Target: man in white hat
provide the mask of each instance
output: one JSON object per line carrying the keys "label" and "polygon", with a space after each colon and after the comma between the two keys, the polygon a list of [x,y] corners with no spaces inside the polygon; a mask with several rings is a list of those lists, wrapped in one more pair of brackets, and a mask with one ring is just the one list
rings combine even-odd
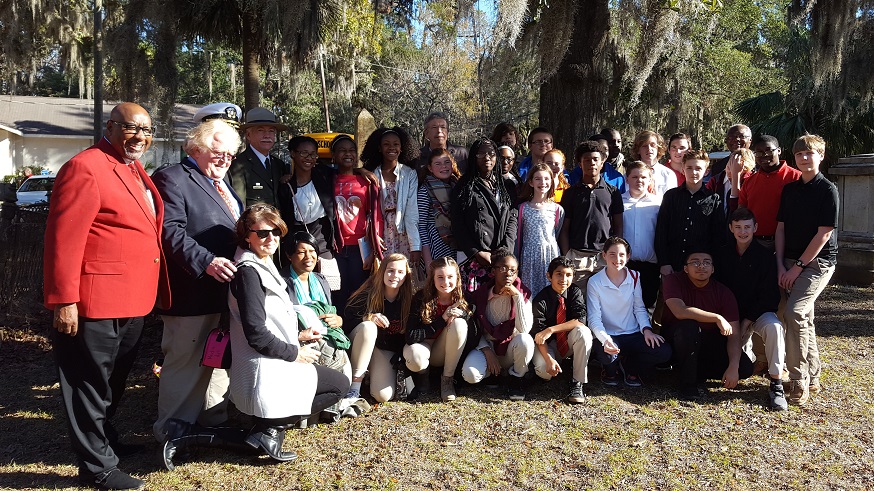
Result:
{"label": "man in white hat", "polygon": [[276,206],[278,189],[281,177],[285,172],[285,163],[278,159],[270,157],[269,153],[276,141],[278,132],[287,130],[287,125],[277,122],[275,114],[267,109],[258,107],[248,111],[245,124],[241,125],[240,129],[245,131],[245,136],[248,143],[247,149],[239,154],[232,163],[229,172],[232,186],[246,207],[258,202],[263,202]]}

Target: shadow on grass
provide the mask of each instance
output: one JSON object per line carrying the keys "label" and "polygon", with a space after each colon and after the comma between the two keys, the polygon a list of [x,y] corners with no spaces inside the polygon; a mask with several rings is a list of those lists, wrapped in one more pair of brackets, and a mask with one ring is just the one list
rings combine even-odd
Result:
{"label": "shadow on grass", "polygon": [[61,476],[50,473],[46,473],[23,471],[13,471],[11,472],[4,472],[1,474],[3,482],[3,489],[22,489],[45,488],[49,489],[64,488],[75,488],[79,487],[79,482],[76,476]]}

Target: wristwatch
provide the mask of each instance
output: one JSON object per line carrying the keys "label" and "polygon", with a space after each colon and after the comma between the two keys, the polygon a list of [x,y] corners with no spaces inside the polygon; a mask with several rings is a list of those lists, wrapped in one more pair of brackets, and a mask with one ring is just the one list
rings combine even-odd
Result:
{"label": "wristwatch", "polygon": [[795,265],[803,269],[807,266],[799,259],[795,261]]}

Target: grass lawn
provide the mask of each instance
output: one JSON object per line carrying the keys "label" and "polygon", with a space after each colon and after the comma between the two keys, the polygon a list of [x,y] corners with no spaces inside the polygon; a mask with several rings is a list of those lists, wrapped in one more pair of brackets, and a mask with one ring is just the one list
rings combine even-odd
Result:
{"label": "grass lawn", "polygon": [[[765,410],[767,382],[759,376],[742,382],[737,390],[723,390],[714,381],[702,403],[678,402],[670,389],[670,375],[659,375],[642,389],[602,388],[597,373],[590,374],[586,404],[571,406],[558,400],[566,393],[567,374],[547,384],[535,382],[525,403],[509,402],[497,389],[465,388],[453,404],[442,404],[436,394],[419,403],[390,402],[359,418],[289,432],[284,449],[298,452],[297,461],[282,464],[216,450],[201,450],[171,473],[164,470],[150,429],[156,414],[157,380],[149,370],[159,351],[159,333],[154,326],[147,334],[124,401],[115,420],[124,442],[146,444],[148,450],[121,461],[120,468],[144,479],[152,490],[395,489],[648,489],[803,489],[807,490],[874,489],[874,329],[874,290],[830,285],[816,305],[824,390],[802,409],[793,407],[781,414]],[[3,371],[0,389],[0,489],[76,489],[76,471],[69,445],[52,356],[41,326],[0,328],[0,358]]]}

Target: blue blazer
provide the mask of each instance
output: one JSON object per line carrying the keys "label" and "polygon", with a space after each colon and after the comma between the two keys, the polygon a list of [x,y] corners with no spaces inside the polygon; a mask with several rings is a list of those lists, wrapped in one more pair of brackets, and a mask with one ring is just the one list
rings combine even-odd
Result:
{"label": "blue blazer", "polygon": [[[193,160],[186,158],[180,163],[162,167],[153,174],[152,179],[165,203],[164,224],[162,235],[162,247],[167,258],[170,286],[173,302],[170,309],[160,310],[161,314],[180,316],[193,316],[224,312],[228,310],[228,284],[219,282],[206,273],[206,269],[216,256],[233,259],[236,248],[235,237],[236,221],[222,198],[209,178],[202,173]],[[227,187],[239,207],[241,201],[229,184]]]}

